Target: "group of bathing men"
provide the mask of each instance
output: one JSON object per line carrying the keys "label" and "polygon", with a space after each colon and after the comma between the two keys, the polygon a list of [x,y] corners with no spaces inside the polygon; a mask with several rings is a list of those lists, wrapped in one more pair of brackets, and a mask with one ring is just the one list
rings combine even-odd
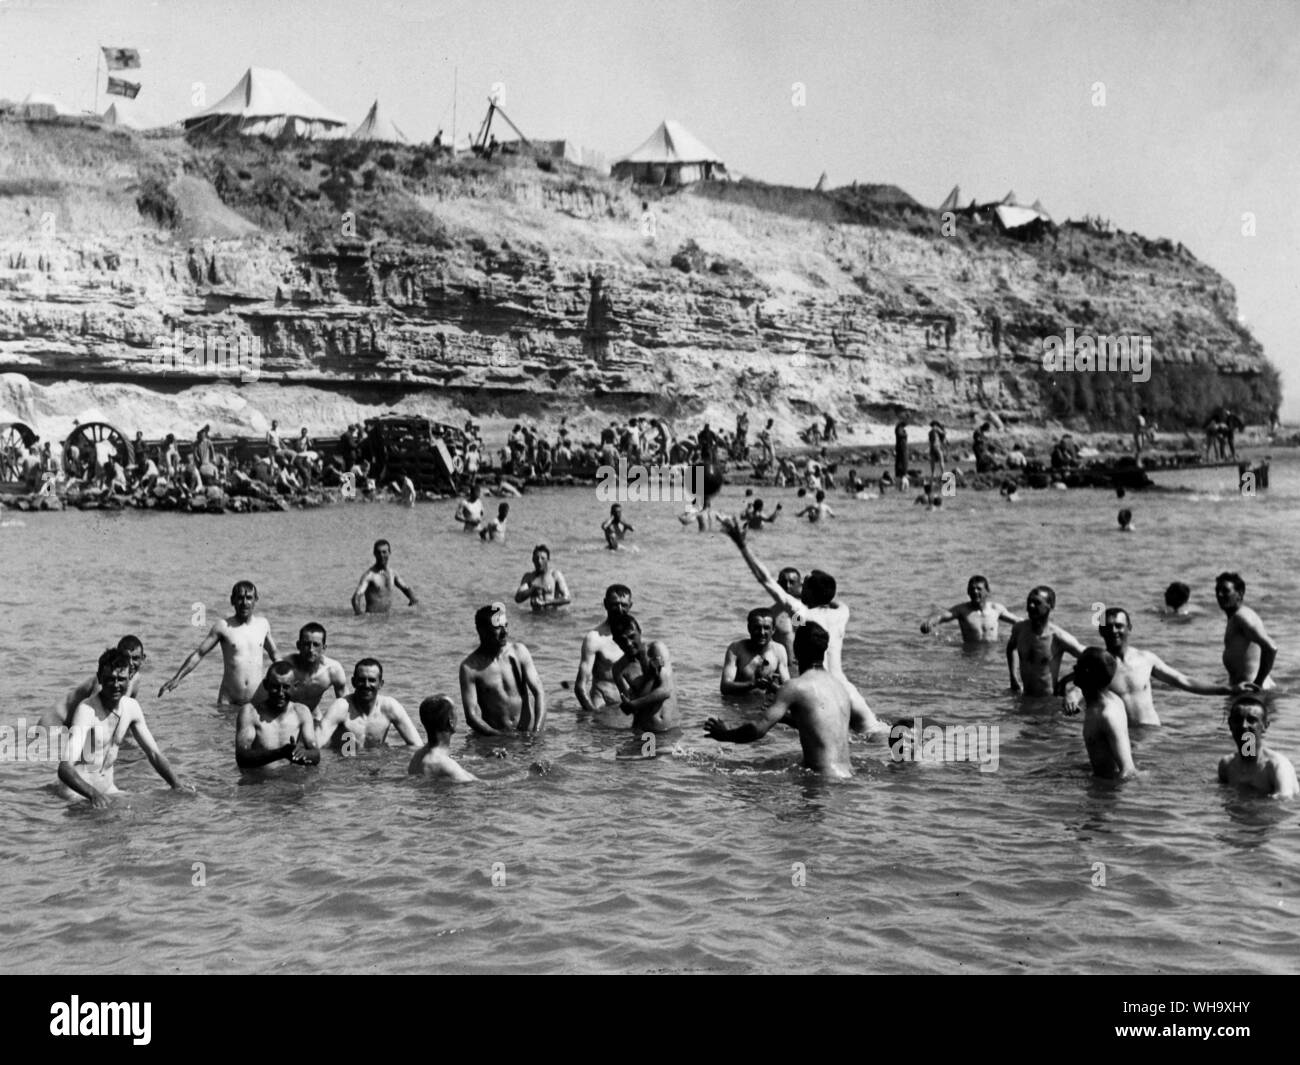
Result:
{"label": "group of bathing men", "polygon": [[[1124,608],[1106,608],[1098,629],[1106,648],[1087,648],[1050,620],[1056,593],[1044,585],[1030,590],[1023,620],[992,599],[988,580],[972,576],[966,601],[923,621],[922,634],[955,620],[967,645],[997,641],[1003,620],[1012,624],[1006,651],[1011,690],[1032,697],[1064,694],[1066,713],[1084,712],[1083,738],[1095,774],[1123,779],[1135,775],[1128,727],[1159,725],[1150,687],[1153,678],[1196,695],[1234,696],[1228,722],[1237,751],[1219,764],[1220,780],[1282,798],[1300,793],[1290,760],[1263,745],[1270,714],[1265,697],[1277,649],[1256,612],[1244,604],[1245,582],[1234,572],[1216,578],[1215,597],[1227,617],[1223,656],[1228,685],[1200,684],[1129,642],[1133,620]],[[409,772],[467,782],[476,779],[450,755],[456,709],[446,694],[424,699],[418,711],[429,741],[426,745],[400,702],[384,693],[383,665],[374,658],[362,658],[353,669],[350,694],[342,665],[326,655],[326,630],[314,622],[301,628],[295,653],[281,660],[265,618],[255,614],[258,593],[252,582],[238,581],[231,594],[232,616],[218,621],[158,693],[169,693],[212,649],[221,646],[225,665],[218,701],[237,707],[236,763],[247,770],[279,761],[315,765],[325,744],[350,752],[385,743],[391,729],[417,750]],[[749,612],[748,637],[729,645],[720,682],[723,696],[762,698],[759,717],[732,729],[717,717],[707,718],[704,733],[721,742],[754,743],[779,723],[798,730],[805,768],[837,777],[850,777],[849,732],[898,734],[910,724],[883,725],[842,670],[842,650],[850,610],[836,599],[836,580],[827,573],[786,568],[775,579],[749,548],[744,521],[722,517],[720,523],[775,606]],[[630,717],[636,734],[675,732],[680,720],[671,656],[663,640],[646,640],[633,613],[631,589],[615,584],[605,591],[606,620],[585,635],[573,691],[583,712],[613,707]],[[59,768],[60,782],[98,807],[115,791],[111,771],[118,747],[130,733],[168,785],[183,788],[150,735],[136,696],[144,653],[138,638],[128,637],[101,657],[95,678],[69,693],[57,722],[71,727],[73,740]],[[498,601],[475,611],[478,645],[459,665],[462,710],[470,730],[486,737],[539,732],[546,720],[546,695],[528,647],[509,638],[507,608]],[[395,588],[416,605],[415,593],[389,566],[391,547],[381,539],[353,598],[354,609],[386,613]],[[536,611],[554,610],[572,599],[545,546],[539,544],[514,596]],[[1067,652],[1078,659],[1073,673],[1062,678],[1059,665]],[[1167,596],[1171,610],[1186,612],[1186,588],[1180,598]],[[274,664],[263,674],[263,652]]]}

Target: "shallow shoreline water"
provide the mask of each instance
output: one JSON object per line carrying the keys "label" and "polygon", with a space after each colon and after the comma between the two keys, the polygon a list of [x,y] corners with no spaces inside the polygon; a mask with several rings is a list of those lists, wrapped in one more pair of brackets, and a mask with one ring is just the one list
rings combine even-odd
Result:
{"label": "shallow shoreline water", "polygon": [[[701,972],[1297,972],[1300,805],[1241,797],[1216,785],[1215,764],[1231,748],[1221,701],[1156,688],[1163,727],[1133,734],[1141,779],[1121,785],[1090,778],[1077,720],[1008,694],[1001,644],[964,652],[952,626],[925,638],[916,629],[928,611],[960,601],[971,573],[988,575],[995,597],[1019,613],[1031,584],[1055,586],[1058,622],[1088,644],[1094,602],[1131,608],[1135,643],[1198,679],[1220,679],[1223,620],[1212,599],[1213,575],[1234,568],[1278,644],[1279,701],[1268,744],[1300,758],[1300,729],[1290,697],[1300,625],[1300,462],[1275,455],[1273,488],[1251,501],[1237,495],[1233,470],[1199,471],[1188,493],[1035,492],[1010,506],[989,493],[962,493],[932,514],[905,497],[832,501],[839,516],[824,529],[793,522],[793,490],[759,490],[786,515],[754,540],[763,562],[832,571],[852,612],[845,669],[882,716],[999,727],[999,764],[892,764],[885,742],[853,742],[854,780],[835,785],[799,770],[797,736],[782,727],[754,746],[719,745],[702,736],[705,717],[745,718],[716,694],[723,652],[764,597],[725,536],[682,528],[671,503],[630,505],[631,550],[605,551],[597,526],[608,510],[586,489],[542,490],[513,501],[508,542],[488,545],[453,528],[450,505],[339,507],[225,519],[130,513],[25,514],[4,528],[4,632],[23,680],[0,720],[32,719],[91,670],[99,650],[131,630],[149,652],[142,701],[156,739],[197,796],[170,794],[136,752],[123,756],[117,784],[130,794],[104,813],[53,796],[54,766],[0,762],[6,817],[0,828],[0,970],[7,972]],[[511,607],[511,633],[531,646],[552,704],[543,736],[491,744],[457,733],[452,747],[465,766],[495,781],[457,788],[409,780],[402,747],[242,778],[233,761],[233,717],[213,705],[221,667],[212,655],[165,699],[156,690],[198,641],[225,602],[234,579],[252,577],[282,651],[308,619],[328,626],[330,653],[346,665],[371,652],[385,661],[387,691],[413,712],[423,695],[456,691],[456,665],[473,643],[472,609],[513,592],[535,542],[547,542],[579,601],[553,619]],[[560,682],[573,680],[582,633],[600,618],[599,596],[609,582],[629,583],[645,631],[673,651],[684,721],[680,747],[651,760],[618,760],[641,746],[618,714],[581,715]],[[378,536],[393,541],[393,566],[418,589],[422,607],[383,618],[353,618],[347,600]],[[1184,622],[1156,614],[1163,587],[1175,578],[1189,582],[1199,613]],[[1135,535],[1114,532],[1118,506],[1135,510]],[[727,487],[717,507],[736,510],[743,490]]]}

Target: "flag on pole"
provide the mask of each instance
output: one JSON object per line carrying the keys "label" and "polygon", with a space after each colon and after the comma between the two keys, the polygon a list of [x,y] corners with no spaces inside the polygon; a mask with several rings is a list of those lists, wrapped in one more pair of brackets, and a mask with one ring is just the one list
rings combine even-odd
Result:
{"label": "flag on pole", "polygon": [[107,95],[119,95],[131,99],[135,99],[141,88],[140,84],[109,76],[107,80]]}
{"label": "flag on pole", "polygon": [[141,67],[141,60],[138,50],[131,48],[120,48],[102,47],[107,69],[111,70],[136,69]]}

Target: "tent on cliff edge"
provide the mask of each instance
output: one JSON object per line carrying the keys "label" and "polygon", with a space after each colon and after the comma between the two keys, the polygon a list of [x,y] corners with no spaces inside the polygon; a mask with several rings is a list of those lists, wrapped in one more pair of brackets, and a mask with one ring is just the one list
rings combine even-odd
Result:
{"label": "tent on cliff edge", "polygon": [[727,168],[719,155],[705,145],[680,123],[667,118],[639,147],[613,164],[611,174],[616,179],[630,177],[634,182],[658,185],[679,186],[702,180],[727,179]]}
{"label": "tent on cliff edge", "polygon": [[346,120],[322,106],[281,71],[250,67],[235,86],[217,103],[183,122],[186,131],[213,134],[231,131],[250,136],[297,137],[312,139],[329,139],[344,136],[347,126]]}

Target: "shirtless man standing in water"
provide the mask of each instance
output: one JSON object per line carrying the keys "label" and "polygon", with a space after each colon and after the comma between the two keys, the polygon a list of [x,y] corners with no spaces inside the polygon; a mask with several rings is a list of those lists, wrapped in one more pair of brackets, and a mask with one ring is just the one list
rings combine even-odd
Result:
{"label": "shirtless man standing in water", "polygon": [[764,608],[750,610],[747,620],[749,637],[730,643],[725,655],[720,687],[722,695],[746,696],[756,692],[775,692],[790,679],[785,648],[773,640],[774,623],[770,612]]}
{"label": "shirtless man standing in water", "polygon": [[[99,693],[100,688],[97,676],[92,676],[66,693],[62,702],[42,715],[39,724],[49,729],[69,725],[74,711],[84,701]],[[115,648],[127,654],[130,660],[130,680],[126,693],[126,697],[137,698],[141,680],[141,669],[147,657],[140,639],[134,635],[126,635],[118,643]]]}
{"label": "shirtless man standing in water", "polygon": [[849,753],[850,704],[848,688],[825,668],[824,661],[829,642],[827,631],[814,622],[806,622],[797,629],[794,643],[800,674],[783,685],[773,702],[758,720],[728,730],[720,719],[711,717],[704,725],[707,736],[722,742],[749,743],[761,738],[775,725],[782,722],[793,725],[798,731],[803,752],[803,765],[811,770],[840,778],[853,776]]}
{"label": "shirtless man standing in water", "polygon": [[[347,689],[347,677],[340,663],[325,654],[327,631],[318,623],[310,622],[300,630],[295,652],[276,664],[288,666],[291,673],[290,697],[293,702],[305,705],[312,714],[316,713],[325,693],[333,688],[335,699],[344,697]],[[254,696],[253,702],[258,702],[265,694],[264,684]]]}
{"label": "shirtless man standing in water", "polygon": [[258,768],[283,759],[295,765],[319,764],[320,753],[310,710],[306,705],[291,698],[294,668],[285,660],[270,667],[253,701],[241,708],[237,720],[235,749],[237,765],[242,769]]}
{"label": "shirtless man standing in water", "polygon": [[543,687],[529,651],[523,643],[508,640],[508,616],[504,604],[496,602],[476,610],[474,621],[479,640],[479,646],[462,661],[459,672],[462,701],[467,725],[480,735],[503,735],[515,731],[537,733],[545,723],[546,709]]}
{"label": "shirtless man standing in water", "polygon": [[1277,646],[1266,631],[1262,621],[1254,610],[1244,605],[1245,582],[1236,572],[1223,572],[1216,579],[1215,594],[1218,604],[1227,617],[1222,660],[1228,673],[1229,683],[1235,686],[1248,682],[1263,690],[1274,688],[1274,683],[1270,675],[1277,654]]}
{"label": "shirtless man standing in water", "polygon": [[611,626],[613,639],[624,655],[613,667],[613,676],[621,694],[620,710],[633,717],[632,727],[637,733],[670,731],[678,725],[678,706],[671,660],[666,645],[661,641],[644,642],[639,623],[631,614],[625,614],[615,619]]}
{"label": "shirtless man standing in water", "polygon": [[536,614],[567,605],[572,601],[565,579],[560,571],[552,565],[549,548],[544,544],[537,544],[532,553],[533,570],[523,575],[514,597],[516,603],[530,602],[531,608]]}
{"label": "shirtless man standing in water", "polygon": [[[1169,685],[1194,694],[1209,696],[1234,694],[1234,689],[1228,686],[1200,684],[1168,666],[1154,653],[1134,648],[1128,643],[1132,625],[1126,609],[1115,607],[1106,610],[1099,632],[1105,642],[1106,650],[1114,659],[1115,669],[1107,688],[1124,702],[1129,725],[1161,725],[1154,706],[1151,681],[1153,677]],[[1082,708],[1084,700],[1081,688],[1066,689],[1065,713],[1073,713]],[[1057,689],[1063,689],[1074,678],[1072,674],[1060,678]]]}
{"label": "shirtless man standing in water", "polygon": [[1049,620],[1056,603],[1055,591],[1047,586],[1038,586],[1031,590],[1027,599],[1027,618],[1014,624],[1006,648],[1011,692],[1021,692],[1021,684],[1016,680],[1015,661],[1018,656],[1024,694],[1030,696],[1050,696],[1054,692],[1063,654],[1068,652],[1078,658],[1085,649],[1073,636]]}
{"label": "shirtless man standing in water", "polygon": [[263,650],[273,663],[279,658],[266,618],[253,615],[259,594],[251,581],[239,581],[233,587],[230,600],[235,612],[231,617],[217,622],[196,649],[186,658],[173,677],[159,688],[159,697],[175,689],[181,679],[194,670],[202,658],[220,643],[224,661],[224,673],[218,696],[219,704],[240,706],[252,700],[263,674]]}
{"label": "shirtless man standing in water", "polygon": [[388,540],[381,539],[374,542],[373,551],[375,562],[363,574],[351,600],[354,614],[371,613],[388,613],[391,606],[393,588],[401,591],[407,598],[410,606],[418,605],[418,600],[413,591],[388,564],[392,552]]}
{"label": "shirtless man standing in water", "polygon": [[343,748],[344,754],[354,753],[358,747],[384,746],[390,728],[394,726],[407,746],[422,746],[420,736],[402,704],[392,697],[380,694],[384,683],[382,663],[372,658],[364,658],[356,663],[352,679],[353,693],[334,701],[319,717],[317,732],[320,743]]}
{"label": "shirtless man standing in water", "polygon": [[589,713],[595,712],[600,704],[618,705],[620,694],[612,675],[613,664],[624,656],[613,639],[611,625],[619,617],[632,611],[632,594],[629,588],[618,583],[607,587],[603,602],[607,619],[584,636],[578,672],[573,687],[574,693],[582,709]]}
{"label": "shirtless man standing in water", "polygon": [[88,799],[94,808],[103,808],[109,804],[108,796],[119,793],[113,779],[113,765],[117,749],[128,734],[132,735],[157,773],[174,790],[192,790],[178,780],[149,730],[138,702],[126,694],[131,678],[130,658],[126,652],[111,648],[100,657],[96,673],[100,691],[79,704],[74,710],[70,723],[70,742],[58,769],[58,779],[69,791]]}
{"label": "shirtless man standing in water", "polygon": [[987,578],[978,574],[971,577],[967,584],[968,602],[955,605],[942,613],[933,614],[922,623],[920,629],[923,634],[929,634],[942,624],[954,620],[959,622],[964,644],[976,644],[996,641],[999,637],[999,623],[1004,620],[1015,625],[1020,619],[1007,611],[1005,605],[991,600],[991,592]]}

